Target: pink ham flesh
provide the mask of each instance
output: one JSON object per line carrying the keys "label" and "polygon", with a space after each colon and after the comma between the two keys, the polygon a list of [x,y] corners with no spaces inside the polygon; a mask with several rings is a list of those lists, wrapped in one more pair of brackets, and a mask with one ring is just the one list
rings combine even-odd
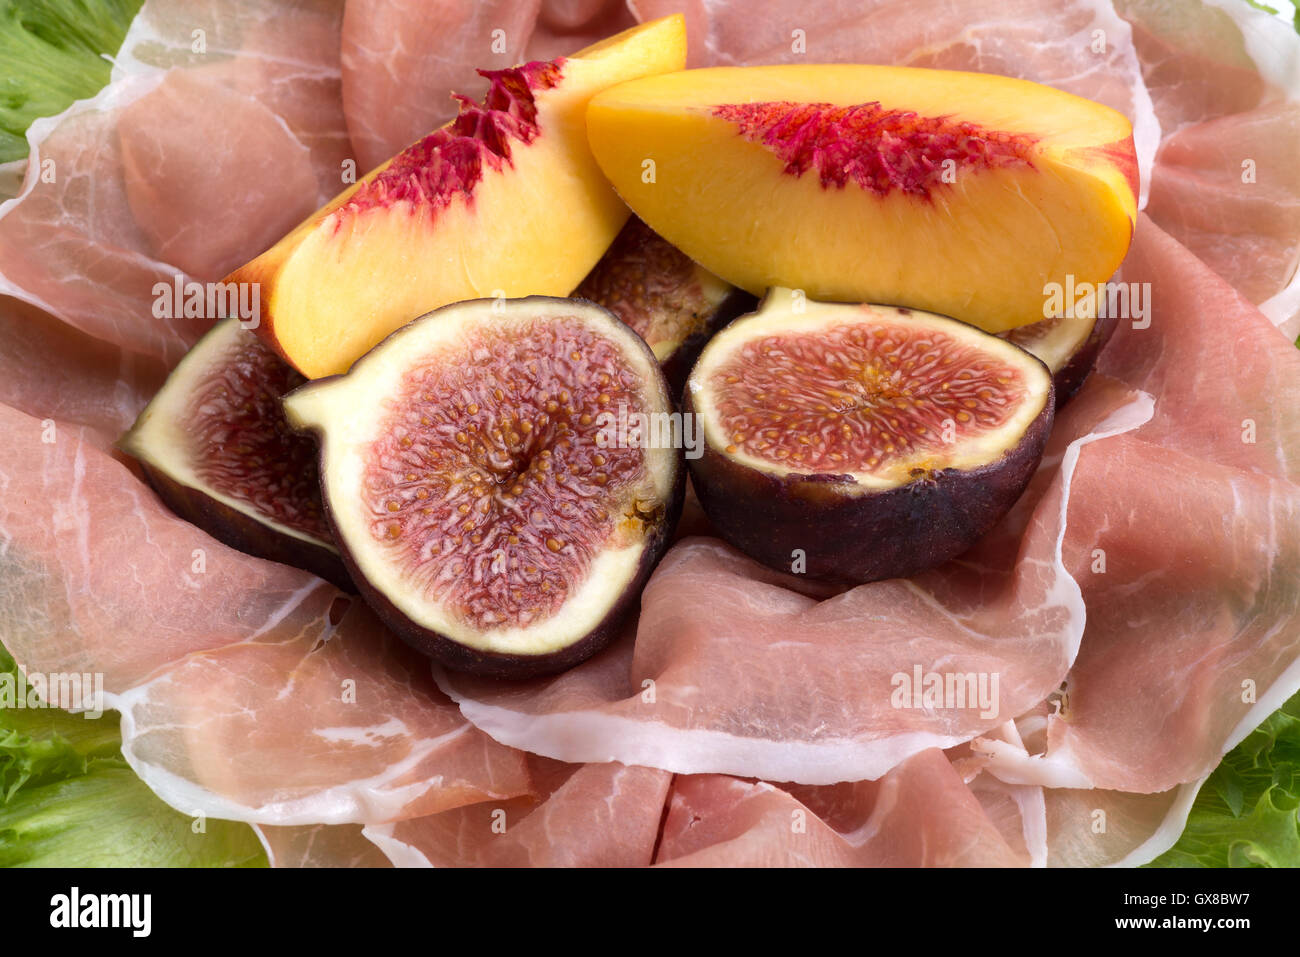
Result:
{"label": "pink ham flesh", "polygon": [[1228,749],[1300,686],[1300,538],[1300,486],[1300,423],[1292,412],[1300,401],[1300,352],[1273,332],[1267,319],[1184,249],[1144,219],[1123,274],[1128,281],[1150,281],[1153,309],[1149,329],[1123,323],[1101,360],[1102,371],[1156,396],[1156,414],[1147,425],[1110,443],[1103,455],[1085,449],[1077,476],[1065,553],[1090,609],[1082,650],[1068,677],[1069,704],[1065,718],[1050,718],[1045,757],[1000,754],[992,770],[1009,781],[1147,792],[1163,791],[1206,775]]}
{"label": "pink ham flesh", "polygon": [[329,825],[316,824],[297,826],[254,825],[255,829],[266,850],[270,866],[281,868],[333,868],[338,867],[385,868],[393,866],[379,849],[363,835],[362,825]]}
{"label": "pink ham flesh", "polygon": [[612,764],[591,764],[583,766],[556,765],[540,780],[541,801],[524,798],[513,801],[482,803],[425,817],[367,828],[367,835],[399,865],[433,866],[548,867],[617,867],[646,866],[652,862],[663,808],[672,775],[661,770]]}
{"label": "pink ham flesh", "polygon": [[[98,338],[173,364],[215,319],[156,316],[154,285],[181,276],[203,281],[221,279],[225,269],[255,256],[297,220],[342,188],[343,161],[349,154],[340,103],[338,53],[340,10],[326,3],[287,10],[273,0],[241,2],[237,17],[227,4],[184,0],[145,7],[118,56],[114,84],[53,120],[38,121],[29,135],[34,150],[23,193],[0,210],[0,292],[23,299]],[[193,55],[194,31],[202,31],[207,54]],[[193,67],[162,68],[167,63],[194,63]]]}
{"label": "pink ham flesh", "polygon": [[1029,860],[1013,851],[943,753],[930,749],[915,755],[876,782],[866,781],[829,787],[784,789],[714,774],[675,779],[656,862],[673,866],[867,866],[890,867],[952,866],[1024,866]]}
{"label": "pink ham flesh", "polygon": [[5,296],[0,299],[0,402],[42,421],[49,419],[85,425],[93,432],[93,440],[107,448],[127,429],[164,380],[166,371],[160,361],[146,358],[87,335],[25,303]]}

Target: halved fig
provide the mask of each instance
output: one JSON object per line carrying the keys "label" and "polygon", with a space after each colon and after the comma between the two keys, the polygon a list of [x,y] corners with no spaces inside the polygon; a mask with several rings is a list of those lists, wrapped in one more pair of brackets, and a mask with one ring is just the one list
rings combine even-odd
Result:
{"label": "halved fig", "polygon": [[1116,327],[1117,317],[1108,315],[1101,318],[1057,316],[1001,333],[1000,337],[1014,343],[1039,358],[1053,374],[1056,406],[1058,410],[1077,392],[1091,371],[1102,349],[1109,340]]}
{"label": "halved fig", "polygon": [[186,355],[117,446],[139,461],[151,485],[172,511],[224,543],[249,554],[306,569],[351,592],[352,585],[331,538],[323,512],[314,443],[310,437],[295,433],[285,420],[280,397],[306,381],[234,318],[215,325]]}
{"label": "halved fig", "polygon": [[769,567],[823,581],[849,584],[912,575],[962,553],[997,522],[1021,494],[1040,460],[1054,414],[1052,376],[1040,360],[1009,342],[947,317],[897,307],[813,302],[791,289],[773,289],[755,314],[734,321],[707,345],[688,380],[684,408],[700,417],[704,454],[690,463],[693,485],[708,517],[724,538]]}
{"label": "halved fig", "polygon": [[322,485],[330,523],[358,590],[393,630],[413,646],[453,668],[501,677],[526,677],[563,670],[593,654],[610,639],[663,551],[680,512],[684,478],[680,451],[668,443],[644,449],[645,429],[621,442],[618,424],[672,413],[666,384],[650,347],[605,309],[589,302],[543,297],[510,300],[476,300],[444,306],[395,332],[359,360],[346,375],[313,381],[285,398],[288,421],[320,435]]}
{"label": "halved fig", "polygon": [[755,308],[757,299],[704,269],[649,228],[641,219],[632,216],[599,262],[574,293],[575,297],[586,298],[609,309],[648,343],[662,366],[673,397],[679,396],[690,369],[708,338],[738,315]]}

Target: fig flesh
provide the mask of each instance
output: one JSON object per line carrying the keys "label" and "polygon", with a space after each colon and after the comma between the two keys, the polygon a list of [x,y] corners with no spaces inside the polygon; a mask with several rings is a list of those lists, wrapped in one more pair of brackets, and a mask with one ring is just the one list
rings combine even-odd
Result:
{"label": "fig flesh", "polygon": [[566,669],[599,650],[613,635],[667,544],[680,511],[684,479],[680,449],[621,442],[607,427],[620,414],[669,415],[672,408],[664,379],[650,347],[606,310],[590,302],[543,297],[512,300],[476,300],[445,306],[398,330],[360,359],[346,375],[313,381],[285,398],[288,421],[320,435],[322,490],[337,543],[363,598],[408,643],[452,668],[500,677],[522,678]]}
{"label": "fig flesh", "polygon": [[230,546],[252,555],[306,569],[349,591],[353,588],[329,533],[321,500],[314,442],[288,427],[280,402],[282,395],[306,381],[234,318],[219,322],[189,351],[117,446],[139,461],[150,484],[173,512]]}
{"label": "fig flesh", "polygon": [[812,302],[794,290],[773,289],[756,313],[736,320],[707,344],[687,383],[683,408],[699,416],[705,452],[690,463],[693,486],[709,519],[724,538],[766,566],[827,582],[852,584],[915,574],[963,553],[1013,505],[1037,467],[1054,415],[1052,376],[1040,360],[1009,342],[947,317],[895,307]]}
{"label": "fig flesh", "polygon": [[737,316],[756,307],[757,298],[710,273],[650,229],[643,221],[633,215],[599,262],[574,293],[575,297],[588,299],[607,308],[648,343],[662,366],[674,399],[679,396],[690,369],[705,343],[713,334]]}

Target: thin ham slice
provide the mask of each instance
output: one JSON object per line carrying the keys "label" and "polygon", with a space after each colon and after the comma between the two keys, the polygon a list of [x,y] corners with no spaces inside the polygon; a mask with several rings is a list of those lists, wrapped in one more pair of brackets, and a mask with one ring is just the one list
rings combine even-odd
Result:
{"label": "thin ham slice", "polygon": [[1293,341],[1300,335],[1300,180],[1294,159],[1300,152],[1300,125],[1295,104],[1300,98],[1300,36],[1281,20],[1247,4],[1222,0],[1117,0],[1117,10],[1131,24],[1144,74],[1166,134],[1154,174],[1151,213],[1156,223],[1195,253],[1254,302]]}
{"label": "thin ham slice", "polygon": [[87,426],[94,439],[105,449],[117,440],[164,381],[166,371],[162,363],[91,337],[20,300],[0,296],[0,402],[44,422],[48,420]]}
{"label": "thin ham slice", "polygon": [[1156,415],[1140,429],[1081,457],[1065,552],[1090,610],[1082,650],[1067,679],[1068,707],[1049,718],[1045,753],[1025,756],[990,742],[993,774],[1017,783],[1141,792],[1165,791],[1206,776],[1226,751],[1300,688],[1300,486],[1300,424],[1292,414],[1300,389],[1300,352],[1274,333],[1268,320],[1181,246],[1144,218],[1124,272],[1126,280],[1150,282],[1153,312],[1148,329],[1124,323],[1100,361],[1104,373],[1156,395]]}
{"label": "thin ham slice", "polygon": [[854,866],[901,867],[942,866],[1024,866],[1029,859],[1013,850],[945,756],[932,748],[915,755],[876,782],[866,781],[829,787],[784,788],[715,774],[675,778],[656,863],[670,866],[725,867]]}
{"label": "thin ham slice", "polygon": [[523,798],[510,802],[481,803],[433,815],[365,828],[366,834],[398,866],[581,867],[644,867],[652,862],[663,808],[672,775],[661,770],[615,764],[590,764],[583,766],[559,765],[542,774],[542,800]]}
{"label": "thin ham slice", "polygon": [[367,171],[456,115],[457,105],[450,95],[454,91],[477,100],[487,84],[474,70],[510,67],[518,62],[533,31],[540,0],[478,2],[471,0],[431,3],[421,0],[347,0],[341,34],[342,100],[359,172]]}
{"label": "thin ham slice", "polygon": [[[930,576],[836,593],[759,569],[712,538],[686,538],[657,572],[629,634],[596,659],[561,677],[505,686],[439,673],[459,708],[363,608],[307,574],[235,553],[170,515],[108,445],[206,322],[153,316],[154,282],[214,278],[341,187],[353,157],[349,126],[379,161],[436,122],[447,91],[492,60],[491,29],[504,28],[508,58],[565,54],[628,22],[622,4],[563,0],[504,5],[281,4],[272,0],[150,0],[132,28],[105,92],[32,128],[33,158],[19,197],[0,206],[0,294],[0,464],[0,635],[29,671],[99,671],[123,719],[124,753],[147,782],[178,809],[257,822],[272,861],[280,866],[382,865],[377,849],[404,864],[1136,864],[1174,842],[1200,782],[1222,753],[1300,685],[1298,606],[1296,352],[1250,304],[1295,336],[1300,315],[1294,101],[1299,40],[1261,12],[1217,0],[1118,0],[1121,21],[1103,0],[1014,0],[993,10],[972,0],[785,6],[709,0],[634,0],[642,18],[686,8],[696,63],[848,60],[985,70],[1029,77],[1107,102],[1133,117],[1144,173],[1167,132],[1150,184],[1152,221],[1143,218],[1124,278],[1154,283],[1152,328],[1123,327],[1088,385],[1060,418],[1050,453],[1028,496],[975,551]],[[996,716],[891,708],[891,677],[914,666],[999,673]],[[469,12],[453,43],[421,41],[426,26]],[[1255,160],[1256,183],[1240,182],[1245,158]]]}
{"label": "thin ham slice", "polygon": [[1185,127],[1165,141],[1156,170],[1148,212],[1158,225],[1181,242],[1254,304],[1262,304],[1289,284],[1300,261],[1300,162],[1300,103],[1276,103]]}
{"label": "thin ham slice", "polygon": [[329,3],[287,8],[271,0],[182,0],[147,4],[129,32],[107,88],[56,117],[36,121],[29,132],[30,160],[21,194],[0,206],[0,292],[26,301],[102,340],[171,364],[206,330],[212,319],[155,314],[155,283],[189,279],[218,280],[227,267],[255,256],[300,217],[339,190],[348,149],[339,96],[338,40],[341,8]]}
{"label": "thin ham slice", "polygon": [[393,866],[379,849],[363,835],[362,825],[316,825],[295,826],[254,825],[254,829],[265,848],[270,866],[278,868],[387,868]]}

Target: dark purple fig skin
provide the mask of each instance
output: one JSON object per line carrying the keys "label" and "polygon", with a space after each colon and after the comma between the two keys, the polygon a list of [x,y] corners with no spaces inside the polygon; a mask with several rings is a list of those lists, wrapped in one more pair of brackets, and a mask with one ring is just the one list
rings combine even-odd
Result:
{"label": "dark purple fig skin", "polygon": [[[514,655],[479,651],[413,622],[378,589],[372,586],[355,564],[352,556],[336,534],[344,564],[363,599],[391,631],[416,650],[454,670],[496,679],[523,680],[559,673],[573,667],[597,653],[617,637],[629,613],[638,605],[645,584],[669,545],[681,513],[684,494],[685,470],[678,462],[672,495],[663,517],[649,537],[635,576],[601,621],[583,637],[559,650],[545,655]],[[326,499],[326,513],[333,529],[334,519]]]}
{"label": "dark purple fig skin", "polygon": [[[851,479],[833,474],[778,477],[738,463],[706,442],[702,457],[689,462],[694,489],[709,519],[725,540],[769,568],[791,574],[794,549],[804,550],[807,578],[846,586],[913,575],[936,566],[964,552],[995,525],[1021,495],[1039,464],[1054,418],[1055,403],[1050,393],[1043,409],[1026,430],[1019,443],[994,462],[970,470],[946,469],[924,475],[905,485],[883,491],[852,494]],[[685,412],[695,412],[689,391],[685,398]]]}
{"label": "dark purple fig skin", "polygon": [[[328,435],[311,428],[320,448],[318,457],[324,513],[346,571],[361,597],[391,631],[413,648],[454,670],[497,679],[524,680],[562,672],[593,656],[618,636],[622,623],[639,602],[643,587],[671,542],[683,508],[686,474],[683,449],[674,458],[673,486],[660,521],[650,533],[635,576],[593,630],[563,648],[545,655],[517,655],[478,651],[413,621],[362,573],[339,530],[325,479]],[[609,309],[589,300],[529,295],[524,301],[555,302],[575,302],[601,309],[615,322],[624,325]],[[349,374],[363,363],[389,339],[402,333],[399,328],[357,360]],[[652,368],[660,368],[650,347],[635,334],[631,337],[650,359]],[[465,303],[454,303],[422,316],[420,320]],[[310,381],[302,389],[342,376],[338,375]]]}
{"label": "dark purple fig skin", "polygon": [[351,594],[357,591],[339,554],[322,545],[316,545],[284,535],[217,500],[198,489],[182,484],[146,462],[138,461],[150,484],[168,508],[181,518],[202,529],[224,544],[253,556],[307,570]]}
{"label": "dark purple fig skin", "polygon": [[1056,407],[1058,411],[1077,393],[1094,367],[1101,352],[1117,328],[1118,320],[1116,316],[1106,316],[1097,321],[1087,339],[1070,357],[1064,366],[1053,375],[1053,383],[1056,395]]}

